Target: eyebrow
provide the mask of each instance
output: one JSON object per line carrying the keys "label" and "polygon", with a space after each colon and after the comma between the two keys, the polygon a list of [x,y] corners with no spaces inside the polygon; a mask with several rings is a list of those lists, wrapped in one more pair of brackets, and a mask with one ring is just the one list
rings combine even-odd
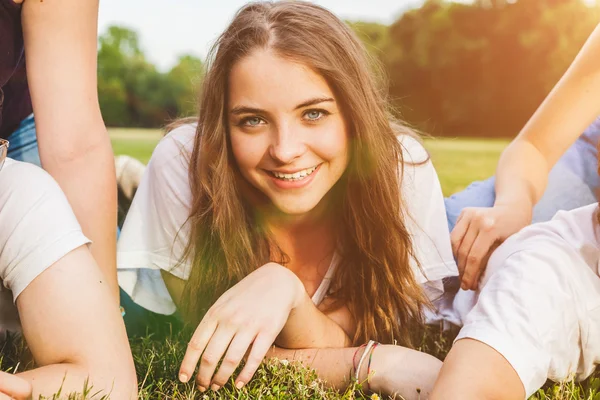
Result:
{"label": "eyebrow", "polygon": [[[257,108],[242,106],[236,106],[229,112],[234,115],[247,114],[263,114],[267,111]],[[325,102],[335,102],[335,99],[328,97],[320,97],[316,98],[310,99],[296,106],[294,110],[296,110]]]}

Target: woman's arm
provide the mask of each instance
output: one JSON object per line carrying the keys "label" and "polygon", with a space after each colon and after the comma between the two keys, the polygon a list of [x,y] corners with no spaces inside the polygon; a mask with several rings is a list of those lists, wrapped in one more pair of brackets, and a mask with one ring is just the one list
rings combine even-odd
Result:
{"label": "woman's arm", "polygon": [[[199,360],[201,367],[197,379],[201,387],[222,387],[227,381],[250,347],[247,364],[235,381],[245,384],[250,380],[265,354],[274,342],[281,346],[293,348],[314,347],[341,347],[350,345],[349,338],[341,327],[317,308],[307,294],[302,283],[294,273],[281,265],[269,263],[255,271],[221,296],[203,318],[190,341],[180,372],[183,381],[187,381],[191,376]],[[176,304],[180,302],[185,282],[165,271],[161,271],[165,284]],[[223,358],[221,366],[215,372],[215,366]],[[273,286],[273,281],[277,282],[276,291]]]}
{"label": "woman's arm", "polygon": [[98,0],[56,0],[48,1],[28,0],[23,3],[22,17],[27,63],[27,73],[35,116],[42,165],[58,182],[65,193],[85,233],[93,242],[91,250],[112,290],[113,305],[118,299],[118,287],[116,277],[116,232],[117,196],[113,154],[110,141],[101,116],[97,95],[97,26]]}
{"label": "woman's arm", "polygon": [[[373,353],[372,370],[373,374],[369,382],[369,388],[375,391],[392,395],[396,393],[407,399],[419,399],[417,389],[420,389],[421,396],[430,393],[442,364],[438,359],[424,353],[398,346],[383,345],[377,347]],[[320,378],[333,387],[343,390],[350,384],[353,371],[353,357],[358,349],[334,343],[334,346],[313,347],[290,349],[272,346],[266,357],[301,361],[305,366],[316,370]],[[315,307],[307,295],[308,300],[303,310],[289,317],[284,330],[290,329],[290,337],[286,338],[293,345],[313,341],[318,344],[328,337],[331,341],[340,340],[340,336],[324,334],[323,338],[318,337],[319,330],[313,328],[306,318],[326,318],[330,321],[323,321],[322,327],[333,324],[333,330],[341,330],[340,325],[351,327],[354,325],[347,309],[343,308],[329,315],[338,322],[334,322]],[[174,301],[179,303],[185,282],[165,271],[161,271],[166,285]],[[211,383],[221,387],[227,382],[229,375],[226,377],[218,371]],[[235,380],[247,383],[253,376],[248,369],[243,369]],[[359,382],[366,382],[367,368],[360,368]],[[362,355],[360,349],[356,358]],[[302,338],[305,333],[309,339]]]}
{"label": "woman's arm", "polygon": [[569,68],[519,134],[503,152],[498,163],[496,174],[496,200],[493,208],[468,208],[463,211],[452,234],[452,244],[462,276],[463,289],[475,289],[486,257],[495,244],[499,243],[531,222],[532,210],[541,197],[546,187],[549,172],[558,160],[600,113],[600,26],[597,26]]}
{"label": "woman's arm", "polygon": [[[351,345],[349,336],[354,327],[348,311],[345,307],[326,315],[316,307],[304,289],[299,279],[296,283],[298,290],[296,296],[301,300],[297,300],[298,306],[292,309],[282,330],[277,337],[275,344],[280,347],[290,349],[337,347],[347,347]],[[185,281],[161,269],[161,274],[168,290],[175,304],[180,308],[182,295],[185,285]]]}
{"label": "woman's arm", "polygon": [[[335,348],[351,346],[352,342],[348,336],[352,334],[349,320],[351,320],[348,310],[345,307],[335,311],[330,315],[323,313],[313,302],[302,286],[302,300],[291,312],[284,327],[278,336],[275,344],[280,347],[288,349],[317,348]],[[345,326],[347,330],[342,327]]]}
{"label": "woman's arm", "polygon": [[136,375],[124,325],[109,288],[103,283],[103,277],[87,247],[83,246],[73,250],[35,278],[17,298],[17,305],[25,338],[39,368],[18,374],[32,385],[34,399],[41,395],[50,396],[62,388],[62,393],[82,392],[87,377],[94,392],[102,390],[104,394],[111,393],[111,399],[135,399],[137,391]]}

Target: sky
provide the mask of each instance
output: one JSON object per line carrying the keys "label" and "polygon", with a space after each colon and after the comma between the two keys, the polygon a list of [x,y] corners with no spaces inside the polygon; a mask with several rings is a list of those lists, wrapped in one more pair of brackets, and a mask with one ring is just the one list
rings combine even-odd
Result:
{"label": "sky", "polygon": [[[109,25],[119,25],[135,30],[139,35],[142,49],[149,60],[161,70],[166,71],[177,62],[178,56],[182,54],[193,54],[202,58],[206,55],[211,44],[226,27],[235,13],[247,0],[116,0],[100,0],[99,21],[99,33],[103,34]],[[393,22],[404,10],[412,8],[420,4],[422,0],[315,0],[314,2],[327,8],[343,19],[381,22],[387,24]]]}

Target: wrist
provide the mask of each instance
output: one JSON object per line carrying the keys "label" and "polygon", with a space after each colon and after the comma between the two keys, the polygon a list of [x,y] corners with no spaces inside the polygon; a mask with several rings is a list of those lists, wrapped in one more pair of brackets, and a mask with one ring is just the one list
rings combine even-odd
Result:
{"label": "wrist", "polygon": [[392,359],[395,357],[402,357],[402,355],[397,351],[403,348],[393,345],[380,345],[373,351],[371,364],[369,372],[366,367],[361,376],[363,383],[368,377],[368,386],[371,391],[377,393],[389,393],[390,392],[387,381],[388,379],[386,375],[388,369],[388,359]]}
{"label": "wrist", "polygon": [[365,391],[378,391],[373,385],[373,379],[375,374],[374,365],[372,363],[376,348],[380,345],[379,343],[371,340],[365,345],[358,348],[353,359],[354,377]]}
{"label": "wrist", "polygon": [[277,282],[274,284],[282,284],[286,285],[289,289],[288,293],[290,293],[291,297],[291,308],[292,310],[302,305],[305,298],[307,294],[304,285],[294,272],[287,268],[277,263],[271,262],[262,267],[272,268],[282,274],[283,278],[281,282]]}
{"label": "wrist", "polygon": [[496,198],[494,202],[494,207],[517,207],[517,209],[525,209],[532,210],[537,201],[536,202],[535,190],[525,181],[518,182],[513,182],[509,192],[504,191],[504,194],[501,190],[496,194]]}

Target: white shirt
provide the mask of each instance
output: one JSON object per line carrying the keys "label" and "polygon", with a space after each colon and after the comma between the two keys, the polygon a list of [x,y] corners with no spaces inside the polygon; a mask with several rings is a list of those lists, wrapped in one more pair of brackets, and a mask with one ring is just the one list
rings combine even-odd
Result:
{"label": "white shirt", "polygon": [[[157,146],[148,165],[127,216],[118,244],[118,273],[119,283],[123,290],[129,294],[136,303],[156,313],[172,314],[176,308],[161,277],[160,270],[164,270],[183,280],[187,280],[190,274],[191,260],[181,260],[189,236],[190,228],[186,222],[189,215],[192,198],[188,178],[189,159],[193,148],[195,133],[195,125],[184,125],[170,132]],[[413,262],[413,270],[418,281],[432,300],[443,294],[442,278],[458,275],[451,248],[442,191],[435,169],[429,160],[420,165],[411,165],[427,160],[428,154],[418,141],[405,135],[400,139],[404,149],[405,163],[401,191],[404,197],[404,204],[411,218],[407,222],[422,271]],[[327,295],[330,278],[336,265],[335,256],[328,272],[312,300],[317,304]]]}
{"label": "white shirt", "polygon": [[[0,173],[0,330],[20,331],[20,323],[15,302],[20,294],[42,273],[71,251],[90,242],[84,235],[66,197],[57,183],[47,172],[32,164],[7,159]],[[40,301],[51,301],[51,299],[40,299]]]}

